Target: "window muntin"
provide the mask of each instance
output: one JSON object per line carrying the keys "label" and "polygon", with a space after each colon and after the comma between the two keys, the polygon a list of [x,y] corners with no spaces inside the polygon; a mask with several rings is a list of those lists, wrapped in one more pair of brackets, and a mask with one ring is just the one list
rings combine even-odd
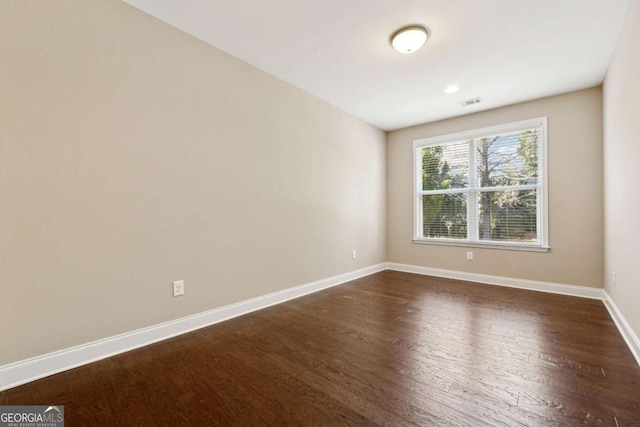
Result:
{"label": "window muntin", "polygon": [[415,232],[414,241],[421,243],[447,243],[493,245],[519,247],[545,248],[547,244],[546,183],[546,117],[451,135],[414,141],[416,191],[414,199]]}

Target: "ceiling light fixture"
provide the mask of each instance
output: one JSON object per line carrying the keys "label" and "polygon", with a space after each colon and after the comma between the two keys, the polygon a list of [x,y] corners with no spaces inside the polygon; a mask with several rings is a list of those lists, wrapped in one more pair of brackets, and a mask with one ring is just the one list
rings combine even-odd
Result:
{"label": "ceiling light fixture", "polygon": [[427,40],[430,34],[428,28],[417,25],[411,25],[400,29],[391,36],[390,41],[394,49],[403,54],[411,53],[419,49]]}
{"label": "ceiling light fixture", "polygon": [[448,94],[452,94],[457,92],[460,89],[459,86],[455,85],[449,85],[444,91],[444,93]]}

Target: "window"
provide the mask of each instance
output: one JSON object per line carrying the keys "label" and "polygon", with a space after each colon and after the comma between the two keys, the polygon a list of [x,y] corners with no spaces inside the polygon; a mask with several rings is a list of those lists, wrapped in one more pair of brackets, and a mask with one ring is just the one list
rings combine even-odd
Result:
{"label": "window", "polygon": [[546,117],[438,137],[414,141],[415,186],[414,205],[414,242],[470,246],[487,246],[502,248],[544,251],[548,249],[547,228]]}

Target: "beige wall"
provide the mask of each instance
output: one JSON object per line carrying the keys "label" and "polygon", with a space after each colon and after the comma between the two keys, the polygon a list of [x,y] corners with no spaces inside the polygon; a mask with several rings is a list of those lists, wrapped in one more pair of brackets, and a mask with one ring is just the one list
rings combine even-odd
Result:
{"label": "beige wall", "polygon": [[[468,272],[601,288],[603,267],[602,148],[602,112],[600,87],[538,100],[400,130],[388,133],[387,143],[387,261]],[[413,206],[412,199],[412,144],[414,140],[533,118],[548,116],[549,198],[549,240],[551,251],[543,253],[416,244],[412,243]],[[474,251],[474,261],[466,261],[466,250]]]}
{"label": "beige wall", "polygon": [[[115,0],[4,1],[0,3],[0,284],[2,288],[0,365],[188,315],[385,261],[385,133],[234,58]],[[186,296],[171,297],[171,281],[185,279]],[[358,259],[351,260],[351,249],[358,249]]]}
{"label": "beige wall", "polygon": [[[605,198],[605,287],[633,329],[636,335],[640,337],[640,251],[638,247],[640,240],[640,120],[640,17],[640,1],[634,0],[632,4],[607,73],[603,89],[604,109],[604,164]],[[616,284],[613,286],[613,272],[616,272]]]}

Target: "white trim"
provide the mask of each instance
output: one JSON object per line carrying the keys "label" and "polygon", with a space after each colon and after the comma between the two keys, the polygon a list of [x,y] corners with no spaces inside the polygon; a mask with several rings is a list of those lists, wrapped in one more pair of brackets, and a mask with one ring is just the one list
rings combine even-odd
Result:
{"label": "white trim", "polygon": [[[478,200],[476,196],[479,194],[469,192],[470,188],[466,187],[467,213],[467,235],[464,241],[469,241],[476,242],[480,240],[479,220],[478,211]],[[476,167],[476,148],[475,143],[471,143],[467,141],[468,145],[469,165],[469,186],[478,182],[478,171]],[[420,234],[415,235],[416,239],[422,239],[424,235],[424,230],[420,230]]]}
{"label": "white trim", "polygon": [[414,238],[422,235],[423,231],[420,225],[424,222],[423,215],[422,196],[418,194],[419,189],[423,189],[422,176],[416,172],[422,168],[421,164],[422,162],[421,156],[417,155],[417,150],[416,143],[414,140],[413,147],[413,182],[413,234]]}
{"label": "white trim", "polygon": [[514,288],[538,291],[594,299],[603,299],[602,288],[596,288],[531,280],[488,275],[427,267],[395,263],[387,263],[387,268],[390,270],[447,278]]}
{"label": "white trim", "polygon": [[48,376],[135,349],[223,321],[293,299],[385,270],[387,264],[381,263],[317,281],[261,296],[182,318],[118,335],[43,355],[6,365],[0,367],[0,391],[21,385]]}
{"label": "white trim", "polygon": [[[538,244],[525,246],[529,248],[540,248],[539,252],[547,252],[549,245],[548,218],[548,127],[547,116],[459,132],[414,140],[412,145],[413,149],[413,243],[421,243],[432,240],[436,242],[440,240],[423,236],[422,226],[423,222],[422,204],[424,195],[443,194],[467,194],[467,239],[460,239],[461,243],[483,244],[478,235],[478,210],[476,196],[482,192],[495,191],[507,191],[517,189],[537,189],[536,205],[537,235]],[[491,135],[495,135],[540,127],[540,157],[538,174],[539,178],[538,183],[534,185],[527,185],[496,187],[477,187],[478,180],[476,176],[474,144],[470,140]],[[465,141],[469,141],[469,186],[462,188],[455,188],[443,190],[423,190],[422,185],[422,164],[422,157],[419,151],[424,148],[436,145]],[[509,249],[516,248],[519,244],[511,242],[502,242],[500,249]],[[490,247],[497,242],[490,242],[486,247]]]}
{"label": "white trim", "polygon": [[0,367],[0,392],[29,382],[138,348],[274,305],[385,270],[391,270],[454,279],[529,290],[602,300],[613,320],[640,366],[640,341],[609,295],[604,289],[496,276],[388,262],[375,265],[236,303],[201,313],[96,341],[6,365]]}
{"label": "white trim", "polygon": [[411,241],[416,244],[452,246],[465,247],[472,247],[505,250],[525,251],[534,252],[547,252],[550,250],[550,246],[531,245],[516,243],[504,243],[493,241],[471,241],[462,239],[458,240],[439,238],[415,238]]}
{"label": "white trim", "polygon": [[542,136],[543,140],[542,147],[541,173],[542,179],[542,194],[538,201],[540,202],[537,207],[538,211],[537,220],[537,229],[541,234],[541,241],[539,242],[542,247],[549,247],[549,187],[548,164],[548,147],[549,143],[548,136],[548,129],[547,116],[541,118],[542,122]]}
{"label": "white trim", "polygon": [[[524,190],[538,190],[540,185],[534,184],[526,184],[524,185],[498,186],[490,187],[482,187],[477,189],[477,192],[492,192],[501,191]],[[417,192],[418,196],[430,195],[453,194],[468,193],[470,188],[464,187],[462,188],[453,188],[441,190],[418,190]]]}
{"label": "white trim", "polygon": [[603,289],[572,285],[496,276],[442,269],[397,263],[389,262],[386,269],[391,270],[438,277],[468,281],[493,285],[552,293],[585,298],[601,300],[608,311],[613,321],[639,365],[640,365],[640,340],[622,314],[608,293]]}
{"label": "white trim", "polygon": [[507,133],[521,130],[529,127],[546,126],[547,116],[542,117],[491,126],[449,134],[442,135],[414,140],[414,150],[419,147],[435,145],[460,140],[470,139],[503,133]]}
{"label": "white trim", "polygon": [[636,360],[640,366],[640,340],[622,314],[606,290],[602,289],[603,297],[603,302],[613,320]]}

